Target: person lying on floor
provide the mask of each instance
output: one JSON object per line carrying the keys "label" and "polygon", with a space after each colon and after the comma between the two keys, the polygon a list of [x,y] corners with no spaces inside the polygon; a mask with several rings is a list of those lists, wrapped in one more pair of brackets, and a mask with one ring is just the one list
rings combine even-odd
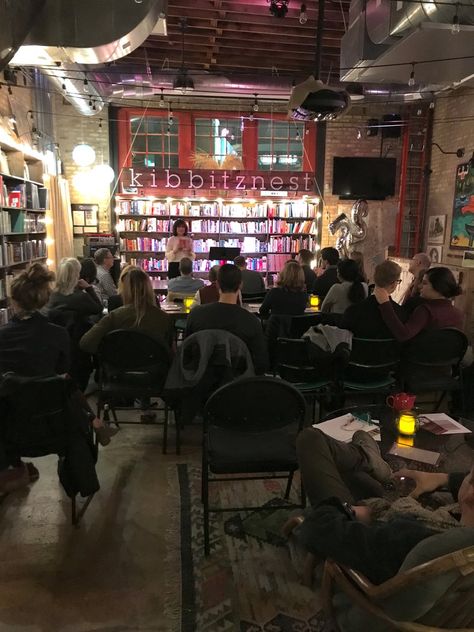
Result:
{"label": "person lying on floor", "polygon": [[283,532],[287,535],[293,532],[306,550],[318,559],[330,558],[362,573],[374,584],[383,583],[397,573],[406,556],[419,542],[452,525],[474,527],[474,465],[468,474],[431,473],[401,469],[395,476],[412,478],[416,483],[413,497],[447,487],[460,506],[461,514],[459,521],[445,514],[441,524],[426,518],[426,514],[431,514],[414,501],[408,513],[394,511],[385,522],[374,515],[370,506],[354,504],[362,499],[385,494],[383,484],[391,480],[392,475],[389,465],[382,459],[377,443],[366,432],[357,431],[349,443],[340,442],[313,428],[309,428],[300,433],[297,440],[297,453],[304,484],[312,507],[302,516],[292,518],[284,525]]}

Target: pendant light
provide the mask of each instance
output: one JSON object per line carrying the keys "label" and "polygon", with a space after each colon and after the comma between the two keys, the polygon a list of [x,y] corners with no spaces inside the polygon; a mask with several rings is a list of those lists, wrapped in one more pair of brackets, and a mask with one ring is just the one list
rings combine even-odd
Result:
{"label": "pendant light", "polygon": [[188,75],[188,71],[185,65],[184,56],[185,51],[184,48],[184,43],[185,31],[187,28],[187,18],[181,18],[180,23],[182,38],[182,51],[181,67],[178,72],[173,82],[173,87],[175,90],[179,90],[184,94],[188,91],[194,90],[194,82],[191,76]]}

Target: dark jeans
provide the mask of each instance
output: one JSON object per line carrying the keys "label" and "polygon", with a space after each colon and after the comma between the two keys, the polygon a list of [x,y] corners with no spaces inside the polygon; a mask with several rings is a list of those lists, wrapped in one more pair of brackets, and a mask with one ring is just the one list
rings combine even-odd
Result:
{"label": "dark jeans", "polygon": [[306,492],[310,501],[311,505],[315,506],[329,497],[337,497],[343,502],[353,503],[363,498],[383,496],[383,487],[366,472],[369,468],[364,453],[359,446],[349,443],[341,442],[326,435],[321,431],[311,427],[304,430],[298,435],[296,444],[297,456]]}
{"label": "dark jeans", "polygon": [[169,262],[168,267],[168,279],[171,279],[180,276],[179,263],[180,262]]}

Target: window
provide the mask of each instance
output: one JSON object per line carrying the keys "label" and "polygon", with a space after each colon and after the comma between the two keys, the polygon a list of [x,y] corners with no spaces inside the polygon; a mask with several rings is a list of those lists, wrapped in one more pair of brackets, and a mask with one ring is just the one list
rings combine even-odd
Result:
{"label": "window", "polygon": [[194,161],[196,167],[205,168],[236,168],[241,161],[242,157],[242,138],[240,126],[240,119],[236,118],[229,119],[213,118],[211,119],[199,118],[195,120],[195,156]]}
{"label": "window", "polygon": [[170,126],[167,117],[150,116],[142,118],[138,116],[132,116],[130,120],[131,158],[132,166],[136,168],[151,167],[160,168],[179,167],[178,141],[178,128],[179,124],[176,117]]}
{"label": "window", "polygon": [[258,121],[258,170],[301,171],[303,168],[304,146],[304,141],[305,127],[304,123],[268,120],[268,121]]}

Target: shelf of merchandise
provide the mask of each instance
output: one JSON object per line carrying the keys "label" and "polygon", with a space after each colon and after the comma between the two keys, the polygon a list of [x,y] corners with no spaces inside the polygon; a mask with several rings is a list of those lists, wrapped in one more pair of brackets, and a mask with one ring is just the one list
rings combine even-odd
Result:
{"label": "shelf of merchandise", "polygon": [[[0,159],[7,159],[9,174],[6,168],[0,168],[0,324],[7,322],[11,314],[8,308],[9,289],[14,276],[22,269],[34,262],[47,262],[47,248],[46,209],[39,208],[41,201],[46,201],[47,195],[39,192],[46,189],[42,183],[43,167],[41,155],[33,151],[29,153],[23,148],[0,139]],[[8,197],[13,191],[21,205],[12,206]],[[12,259],[18,252],[30,255],[17,260]]]}
{"label": "shelf of merchandise", "polygon": [[[208,246],[242,247],[241,253],[247,257],[249,268],[268,274],[279,271],[268,269],[268,258],[281,256],[282,260],[272,259],[272,267],[280,269],[286,259],[296,254],[301,247],[309,247],[315,251],[320,247],[318,228],[320,218],[317,202],[310,198],[288,199],[228,200],[219,198],[202,201],[182,198],[140,197],[129,194],[116,195],[116,232],[118,237],[122,262],[139,265],[153,275],[167,276],[164,244],[176,219],[185,219],[190,227],[190,235],[194,238],[196,258],[194,264],[195,275],[207,275],[208,269],[215,263],[207,260]],[[287,241],[285,250],[268,250],[269,241],[279,238],[289,238],[296,244],[290,253]],[[252,230],[258,225],[259,231],[235,230],[238,226],[230,226],[228,222],[252,223]],[[289,232],[287,223],[293,225],[297,222],[306,227],[303,232]],[[204,230],[195,222],[212,222],[213,230]],[[157,227],[156,222],[168,223],[165,231],[162,223],[159,227],[163,230],[150,230]],[[275,230],[275,222],[283,222],[281,231]],[[262,248],[255,250],[256,241],[262,243]],[[147,239],[156,240],[156,244],[142,241]]]}

